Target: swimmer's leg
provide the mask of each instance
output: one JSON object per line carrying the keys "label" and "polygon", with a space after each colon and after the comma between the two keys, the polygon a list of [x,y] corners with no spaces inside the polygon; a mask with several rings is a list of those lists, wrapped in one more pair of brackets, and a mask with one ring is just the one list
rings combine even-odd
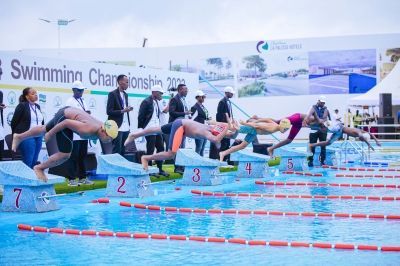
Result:
{"label": "swimmer's leg", "polygon": [[229,150],[222,151],[219,153],[220,157],[220,163],[222,163],[224,162],[223,159],[225,156],[237,151],[241,150],[247,147],[249,143],[245,141],[244,140],[241,144],[234,146],[228,149]]}

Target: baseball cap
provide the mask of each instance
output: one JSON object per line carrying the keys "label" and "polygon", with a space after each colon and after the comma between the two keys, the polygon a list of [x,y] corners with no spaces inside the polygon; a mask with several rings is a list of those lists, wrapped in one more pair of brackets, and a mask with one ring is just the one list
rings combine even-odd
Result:
{"label": "baseball cap", "polygon": [[318,100],[321,102],[326,103],[326,97],[324,95],[320,95],[322,96],[319,96]]}
{"label": "baseball cap", "polygon": [[86,88],[81,81],[77,80],[73,82],[72,87],[74,89],[86,89]]}
{"label": "baseball cap", "polygon": [[291,124],[290,120],[286,118],[285,118],[281,120],[279,124],[279,126],[283,127],[286,131],[287,130],[290,128]]}
{"label": "baseball cap", "polygon": [[158,92],[165,93],[165,92],[161,86],[159,85],[154,85],[153,87],[152,85],[151,91],[154,92]]}
{"label": "baseball cap", "polygon": [[104,129],[108,136],[114,139],[117,137],[118,133],[118,126],[114,120],[108,120],[103,124],[102,128]]}
{"label": "baseball cap", "polygon": [[201,90],[197,90],[195,93],[195,97],[200,96],[206,96],[206,94],[203,94],[205,93]]}
{"label": "baseball cap", "polygon": [[228,86],[224,88],[224,92],[229,92],[234,94],[235,92],[233,88],[229,86]]}

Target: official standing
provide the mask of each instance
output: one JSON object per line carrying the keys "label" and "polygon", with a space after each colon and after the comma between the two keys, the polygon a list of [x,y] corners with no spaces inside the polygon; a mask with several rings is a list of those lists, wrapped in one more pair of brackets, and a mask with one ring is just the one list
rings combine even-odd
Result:
{"label": "official standing", "polygon": [[[313,109],[317,112],[319,118],[322,119],[326,118],[329,114],[326,106],[325,105],[326,101],[326,97],[322,95],[322,96],[319,97],[317,104],[313,105],[312,108]],[[320,130],[322,129],[315,130],[311,129],[309,136],[309,140],[310,144],[315,143],[319,140],[320,142],[322,141],[326,141],[327,137],[327,133],[326,130]],[[324,163],[326,156],[326,146],[321,146],[320,159],[321,165],[324,165]],[[308,165],[309,167],[313,167],[313,156],[315,151],[315,147],[313,147],[311,151],[313,155],[309,156],[308,159]],[[327,112],[326,114],[324,113]]]}
{"label": "official standing", "polygon": [[[229,113],[228,114],[231,119],[233,118],[233,114],[232,107],[230,100],[233,96],[235,92],[232,87],[228,86],[224,88],[225,96],[225,97],[221,99],[218,105],[216,117],[216,121],[219,122],[227,122],[225,113]],[[229,149],[230,145],[230,139],[226,138],[221,139],[221,144],[220,151],[224,151]],[[230,156],[228,155],[224,157],[224,161],[229,160]]]}
{"label": "official standing", "polygon": [[125,148],[124,144],[129,134],[130,128],[130,123],[129,112],[133,110],[133,107],[130,107],[128,101],[128,96],[126,92],[128,85],[128,80],[127,76],[122,74],[117,77],[118,88],[112,91],[108,94],[107,109],[108,120],[113,120],[117,123],[118,127],[118,134],[116,138],[112,141],[113,147],[112,153],[118,153],[123,156],[125,155]]}
{"label": "official standing", "polygon": [[[67,163],[68,167],[68,177],[69,181],[68,186],[78,186],[82,184],[89,185],[93,185],[94,183],[86,178],[86,161],[88,146],[88,140],[82,140],[78,134],[74,133],[73,136],[73,148],[70,156]],[[81,81],[77,80],[72,84],[72,88],[73,96],[69,98],[66,102],[65,106],[75,107],[84,111],[91,114],[84,99],[82,97],[83,93],[86,88]],[[76,182],[76,177],[78,177],[80,181]]]}
{"label": "official standing", "polygon": [[[138,128],[143,129],[160,126],[160,115],[161,111],[159,106],[159,102],[162,98],[163,93],[165,92],[160,85],[154,85],[151,89],[152,93],[149,97],[143,100],[140,106],[138,117]],[[152,155],[156,147],[158,153],[164,151],[163,139],[162,135],[151,135],[146,137],[146,155]],[[159,173],[153,174],[149,174],[158,178],[159,178],[160,174],[164,176],[169,176],[169,174],[162,170],[163,161],[156,161]],[[149,161],[149,166],[151,166],[153,162]]]}
{"label": "official standing", "polygon": [[[208,120],[209,115],[208,111],[203,104],[205,100],[206,96],[203,91],[199,90],[198,89],[195,93],[195,98],[197,102],[191,107],[191,111],[193,115],[197,110],[198,113],[196,118],[194,118],[194,121],[204,124],[205,121]],[[195,147],[195,152],[202,156],[204,156],[204,151],[207,141],[206,139],[195,139],[196,149]]]}
{"label": "official standing", "polygon": [[[191,110],[189,110],[185,100],[185,98],[188,92],[188,87],[184,84],[179,84],[177,90],[178,88],[178,93],[170,100],[169,113],[169,124],[177,119],[180,119],[191,118]],[[174,172],[176,173],[183,174],[184,168],[185,167],[179,166],[175,166]],[[185,147],[185,142],[186,138],[184,137],[182,140],[182,142],[180,147],[183,148]]]}

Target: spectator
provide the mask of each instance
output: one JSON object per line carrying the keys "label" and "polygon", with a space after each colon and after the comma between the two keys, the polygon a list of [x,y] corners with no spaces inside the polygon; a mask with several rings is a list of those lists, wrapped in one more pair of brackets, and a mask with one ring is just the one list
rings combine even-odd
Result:
{"label": "spectator", "polygon": [[125,148],[124,144],[129,134],[130,128],[130,120],[129,113],[134,108],[129,106],[128,97],[126,91],[128,87],[128,80],[127,76],[122,74],[117,77],[118,88],[112,91],[108,95],[107,110],[108,120],[113,120],[117,123],[118,127],[118,136],[112,141],[113,147],[112,153],[118,153],[123,156],[125,155]]}
{"label": "spectator", "polygon": [[[205,100],[206,96],[203,91],[199,90],[198,89],[195,93],[195,98],[197,102],[191,107],[191,112],[193,113],[198,112],[197,117],[193,120],[195,121],[204,124],[205,121],[209,119],[209,115],[208,111],[204,106],[203,104]],[[207,139],[195,139],[196,149],[195,147],[195,152],[202,156],[204,156],[204,152],[205,146],[207,142]]]}
{"label": "spectator", "polygon": [[[160,115],[161,111],[159,107],[158,101],[162,99],[162,96],[165,92],[160,85],[154,85],[151,89],[152,93],[149,97],[143,100],[140,106],[138,117],[138,128],[143,130],[148,128],[161,126],[160,123]],[[149,135],[145,136],[146,140],[146,155],[153,155],[155,148],[157,149],[157,153],[163,152],[164,148],[162,135]],[[156,161],[159,173],[149,174],[158,178],[162,175],[167,177],[170,175],[162,170],[163,161]],[[152,160],[149,163],[150,167],[152,164]]]}
{"label": "spectator", "polygon": [[[331,121],[333,126],[339,123],[343,123],[341,122],[341,118],[339,114],[338,113],[338,109],[336,109],[335,108],[334,113],[332,116],[332,121]],[[343,140],[343,133],[342,133],[339,139],[339,140]]]}
{"label": "spectator", "polygon": [[[398,112],[398,122],[400,125],[400,109]],[[1,110],[1,112],[2,112],[2,111]],[[2,118],[2,120],[3,120],[3,119]]]}
{"label": "spectator", "polygon": [[[85,140],[75,133],[73,135],[73,148],[70,156],[67,162],[68,168],[68,177],[69,181],[68,186],[78,186],[82,184],[89,185],[93,185],[94,183],[86,178],[86,161],[88,146],[88,140]],[[66,102],[65,106],[69,106],[77,108],[82,110],[91,115],[91,112],[87,109],[87,105],[85,101],[82,97],[83,93],[86,88],[82,83],[82,82],[77,80],[72,84],[72,88],[73,96],[69,98]],[[79,182],[76,181],[77,173],[78,169],[78,174]]]}
{"label": "spectator", "polygon": [[[235,92],[232,87],[228,86],[224,88],[225,96],[225,97],[221,99],[219,103],[217,108],[216,121],[219,122],[227,122],[225,113],[228,113],[228,115],[232,120],[233,118],[233,113],[231,104],[230,100],[233,96]],[[230,139],[226,138],[225,138],[221,140],[221,144],[220,151],[225,151],[229,149],[230,145]],[[225,161],[229,160],[230,156],[228,155],[224,157],[224,161]]]}
{"label": "spectator", "polygon": [[[353,116],[349,108],[348,111],[348,112],[344,114],[344,123],[347,127],[351,127],[352,121],[352,116]],[[343,134],[343,138],[349,139],[347,134]]]}
{"label": "spectator", "polygon": [[[36,90],[30,87],[28,87],[23,90],[22,94],[19,98],[19,103],[16,108],[11,122],[11,128],[13,134],[17,133],[18,134],[23,133],[39,125],[44,125],[44,121],[40,106],[34,102],[38,101],[38,96]],[[42,140],[43,136],[38,136],[21,141],[18,147],[21,152],[22,157],[22,161],[29,167],[33,169],[37,162],[38,158],[42,145]]]}
{"label": "spectator", "polygon": [[[166,115],[168,115],[170,102],[172,98],[171,96],[168,101],[167,103],[165,100],[159,100],[158,103],[160,110],[160,127],[168,123]],[[168,148],[167,139],[169,142],[169,133],[168,135],[164,134],[162,134],[164,149],[165,150],[169,149]]]}
{"label": "spectator", "polygon": [[356,114],[353,117],[353,123],[355,128],[358,128],[359,124],[360,126],[362,121],[362,117],[359,113],[359,110],[356,110]]}
{"label": "spectator", "polygon": [[[3,113],[3,109],[7,107],[3,104],[3,93],[4,92],[0,91],[0,115],[1,117],[0,124],[1,122],[0,127],[0,161],[4,160],[3,159],[4,143],[4,128]],[[3,72],[0,72],[0,78],[2,73]]]}
{"label": "spectator", "polygon": [[[170,100],[169,111],[169,123],[171,123],[178,119],[191,118],[191,111],[189,110],[185,100],[185,98],[188,92],[187,86],[184,84],[179,84],[178,87],[178,93]],[[176,173],[183,174],[184,170],[184,167],[180,166],[175,166],[174,172]],[[181,146],[179,147],[184,148],[185,146],[185,142],[186,138],[184,136],[182,139]]]}
{"label": "spectator", "polygon": [[[311,110],[315,110],[315,111],[320,119],[325,120],[328,116],[329,118],[329,112],[326,106],[325,105],[326,101],[326,97],[322,95],[321,95],[318,100],[317,104],[316,104],[312,106]],[[320,142],[325,141],[326,141],[327,137],[327,131],[320,128],[316,130],[312,129],[310,130],[309,139],[310,144],[317,143],[318,139]],[[324,163],[326,156],[326,148],[325,146],[321,146],[320,159],[321,165],[324,165]],[[315,147],[313,147],[311,152],[313,155],[309,156],[308,159],[308,165],[309,167],[313,167],[313,157],[315,152]]]}

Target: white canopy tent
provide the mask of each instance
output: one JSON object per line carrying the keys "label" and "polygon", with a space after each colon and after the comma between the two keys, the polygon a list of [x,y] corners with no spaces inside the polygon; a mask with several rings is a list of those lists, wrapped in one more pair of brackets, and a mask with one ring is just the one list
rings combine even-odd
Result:
{"label": "white canopy tent", "polygon": [[398,63],[393,69],[383,80],[370,90],[366,93],[356,97],[347,100],[347,106],[379,106],[379,94],[384,93],[392,93],[392,105],[400,105],[400,64]]}

